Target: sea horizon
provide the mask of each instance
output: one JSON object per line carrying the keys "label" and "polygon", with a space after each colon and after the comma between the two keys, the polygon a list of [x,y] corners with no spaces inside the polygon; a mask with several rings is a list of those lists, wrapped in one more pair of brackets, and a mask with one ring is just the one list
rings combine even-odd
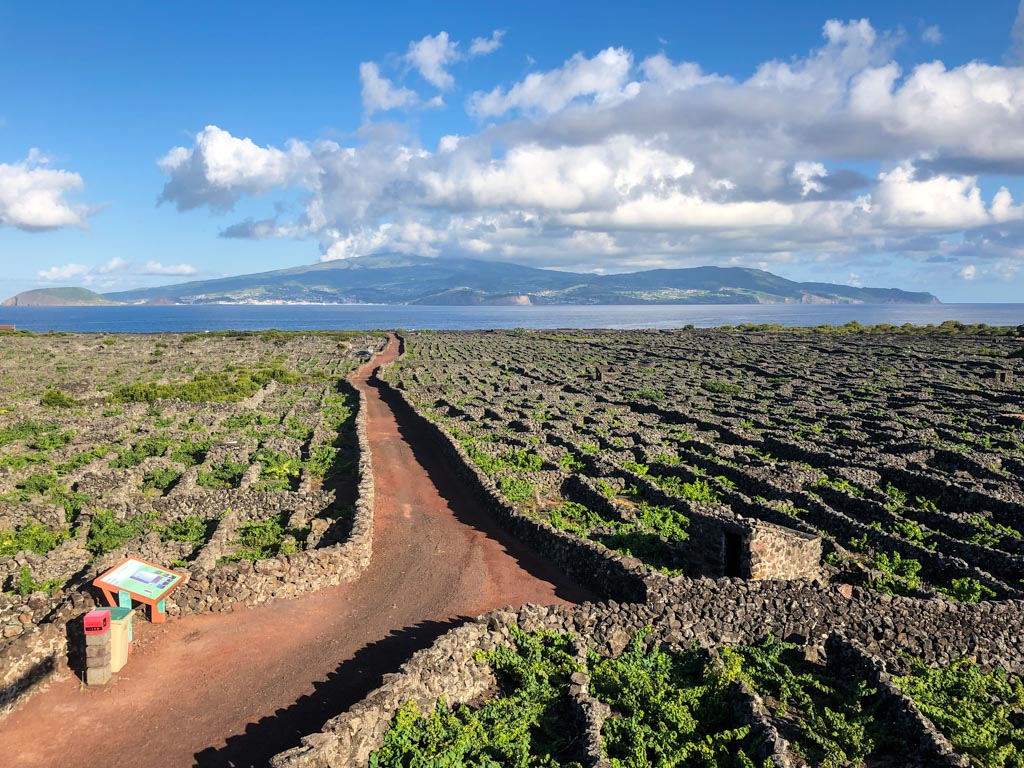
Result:
{"label": "sea horizon", "polygon": [[1008,326],[1024,324],[1024,303],[957,303],[949,304],[830,304],[600,305],[483,306],[349,305],[230,305],[224,304],[148,306],[0,307],[0,325],[14,325],[17,329],[35,332],[126,333],[198,332],[232,330],[369,330],[381,328],[447,330],[534,329],[576,328],[585,329],[669,329],[690,326],[704,328],[750,324],[775,324],[791,327],[810,327],[827,324],[840,325],[854,321],[864,325],[889,324],[937,325],[947,321]]}

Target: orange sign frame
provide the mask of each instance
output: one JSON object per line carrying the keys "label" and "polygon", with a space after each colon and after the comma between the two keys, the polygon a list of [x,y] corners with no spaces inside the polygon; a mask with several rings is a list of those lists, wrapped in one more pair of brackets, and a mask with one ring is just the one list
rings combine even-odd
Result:
{"label": "orange sign frame", "polygon": [[[170,570],[157,564],[129,556],[93,580],[92,584],[100,589],[110,606],[122,605],[121,593],[126,594],[130,599],[149,606],[151,623],[163,623],[166,619],[165,598],[188,579],[188,574]],[[140,583],[140,590],[144,585],[149,588],[142,592],[134,590],[129,582],[139,570],[145,571],[146,579],[137,579]],[[125,568],[134,563],[136,568]],[[131,607],[130,603],[122,607]],[[117,574],[118,578],[113,578]]]}

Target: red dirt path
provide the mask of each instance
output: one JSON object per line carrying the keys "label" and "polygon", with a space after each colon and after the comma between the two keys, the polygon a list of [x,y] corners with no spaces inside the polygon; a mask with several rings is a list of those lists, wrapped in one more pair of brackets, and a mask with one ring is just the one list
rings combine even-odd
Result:
{"label": "red dirt path", "polygon": [[114,682],[100,689],[82,689],[78,678],[67,672],[0,723],[3,765],[29,767],[182,766],[258,766],[357,701],[414,652],[461,621],[499,606],[580,601],[594,597],[545,561],[494,527],[419,428],[394,413],[370,380],[373,369],[397,356],[397,342],[393,337],[383,355],[358,370],[351,381],[367,395],[368,432],[372,450],[376,489],[373,559],[359,580],[293,600],[227,613],[190,616],[159,625],[136,621],[136,652]]}

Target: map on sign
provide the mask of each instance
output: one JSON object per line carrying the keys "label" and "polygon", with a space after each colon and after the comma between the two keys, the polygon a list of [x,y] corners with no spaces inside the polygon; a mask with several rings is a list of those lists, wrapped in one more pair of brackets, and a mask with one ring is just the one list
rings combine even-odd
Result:
{"label": "map on sign", "polygon": [[98,578],[96,582],[117,590],[122,590],[151,601],[159,601],[183,579],[183,575],[162,568],[156,565],[130,558]]}

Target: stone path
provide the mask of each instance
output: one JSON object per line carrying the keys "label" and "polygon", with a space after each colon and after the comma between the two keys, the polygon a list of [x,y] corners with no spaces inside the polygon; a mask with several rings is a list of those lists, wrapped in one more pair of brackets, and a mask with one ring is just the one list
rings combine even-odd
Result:
{"label": "stone path", "polygon": [[351,381],[367,394],[368,433],[373,453],[376,491],[374,549],[371,565],[357,581],[296,599],[228,613],[186,617],[160,626],[137,621],[138,650],[111,686],[82,690],[78,679],[67,673],[0,723],[4,764],[26,768],[122,766],[258,766],[364,696],[414,652],[458,622],[497,607],[530,603],[578,602],[593,597],[546,562],[504,534],[480,513],[469,493],[419,428],[396,417],[371,381],[372,369],[397,357],[397,342],[393,336],[384,354],[357,371]]}

